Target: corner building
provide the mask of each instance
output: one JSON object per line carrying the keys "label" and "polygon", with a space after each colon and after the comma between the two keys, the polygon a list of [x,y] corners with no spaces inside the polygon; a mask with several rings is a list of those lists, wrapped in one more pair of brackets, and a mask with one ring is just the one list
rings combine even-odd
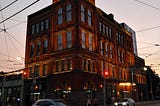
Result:
{"label": "corner building", "polygon": [[[125,30],[123,26],[115,21],[113,14],[107,14],[95,6],[95,0],[53,0],[53,4],[39,11],[28,16],[26,43],[25,65],[25,69],[26,73],[24,77],[25,92],[24,99],[27,104],[31,103],[35,100],[42,98],[50,98],[55,99],[59,98],[64,99],[67,104],[73,106],[74,104],[78,105],[85,105],[87,100],[97,98],[98,104],[103,104],[103,84],[105,80],[106,86],[106,102],[108,103],[111,97],[120,97],[124,96],[123,91],[130,88],[126,87],[119,87],[119,82],[125,82],[129,81],[129,72],[128,67],[134,63],[134,57],[131,33]],[[106,71],[109,74],[105,75]]]}

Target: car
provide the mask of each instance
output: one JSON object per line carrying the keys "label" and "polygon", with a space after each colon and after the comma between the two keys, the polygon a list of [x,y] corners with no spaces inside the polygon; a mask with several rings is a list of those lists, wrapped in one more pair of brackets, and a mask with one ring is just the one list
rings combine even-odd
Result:
{"label": "car", "polygon": [[114,101],[114,106],[135,106],[135,101],[131,98],[124,98],[120,100],[119,100],[115,102]]}
{"label": "car", "polygon": [[36,101],[32,106],[67,106],[67,105],[61,102],[55,102],[54,100],[50,99],[40,99]]}

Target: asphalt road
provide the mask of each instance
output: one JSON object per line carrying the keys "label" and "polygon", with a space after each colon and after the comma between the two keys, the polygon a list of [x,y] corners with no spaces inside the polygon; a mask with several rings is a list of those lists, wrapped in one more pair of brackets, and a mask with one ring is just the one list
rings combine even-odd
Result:
{"label": "asphalt road", "polygon": [[160,101],[152,101],[148,102],[144,102],[136,103],[136,106],[160,106]]}

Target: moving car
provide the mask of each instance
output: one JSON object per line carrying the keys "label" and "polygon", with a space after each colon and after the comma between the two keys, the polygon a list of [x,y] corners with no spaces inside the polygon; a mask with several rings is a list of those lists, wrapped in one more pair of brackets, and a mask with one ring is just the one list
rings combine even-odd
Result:
{"label": "moving car", "polygon": [[135,106],[135,101],[131,98],[124,98],[124,99],[116,101],[114,104],[114,106]]}
{"label": "moving car", "polygon": [[68,106],[64,104],[65,103],[59,102],[55,102],[54,100],[50,99],[39,99],[41,100],[37,100],[32,106]]}

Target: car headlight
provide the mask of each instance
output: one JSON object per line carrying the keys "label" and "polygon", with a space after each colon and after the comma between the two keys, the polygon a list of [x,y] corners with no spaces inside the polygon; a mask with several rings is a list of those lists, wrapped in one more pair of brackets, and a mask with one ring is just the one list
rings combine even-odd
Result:
{"label": "car headlight", "polygon": [[114,103],[114,106],[118,106],[118,103]]}
{"label": "car headlight", "polygon": [[124,102],[123,101],[122,106],[126,106],[127,104],[128,103]]}

